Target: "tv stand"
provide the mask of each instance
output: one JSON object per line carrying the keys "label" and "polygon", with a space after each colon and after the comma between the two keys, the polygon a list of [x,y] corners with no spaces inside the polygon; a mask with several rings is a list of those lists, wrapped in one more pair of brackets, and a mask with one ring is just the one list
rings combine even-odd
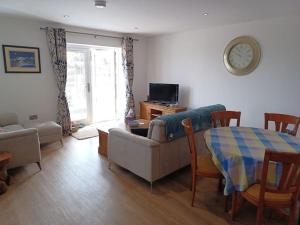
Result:
{"label": "tv stand", "polygon": [[171,114],[179,112],[186,111],[187,108],[185,107],[172,106],[172,107],[167,105],[163,105],[160,103],[144,102],[140,102],[140,119],[151,120],[163,115]]}
{"label": "tv stand", "polygon": [[160,102],[162,103],[158,103],[159,105],[166,106],[168,107],[169,105],[170,104],[166,103]]}

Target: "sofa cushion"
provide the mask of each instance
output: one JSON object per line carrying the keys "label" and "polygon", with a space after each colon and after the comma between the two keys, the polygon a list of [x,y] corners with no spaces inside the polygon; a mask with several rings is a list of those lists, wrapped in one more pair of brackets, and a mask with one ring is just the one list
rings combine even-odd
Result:
{"label": "sofa cushion", "polygon": [[165,134],[168,141],[171,141],[178,138],[185,136],[184,128],[183,127],[181,123],[182,120],[186,118],[190,118],[192,120],[193,128],[195,132],[205,129],[207,129],[211,127],[211,113],[215,111],[224,111],[226,110],[225,106],[220,104],[215,104],[217,105],[213,105],[199,108],[183,112],[161,116],[155,119],[158,120],[162,120],[165,125]]}
{"label": "sofa cushion", "polygon": [[3,131],[6,132],[11,132],[19,130],[24,130],[24,128],[20,125],[17,124],[13,125],[9,125],[2,127]]}
{"label": "sofa cushion", "polygon": [[3,127],[9,125],[18,124],[18,119],[16,114],[14,113],[1,113],[0,116],[0,126]]}

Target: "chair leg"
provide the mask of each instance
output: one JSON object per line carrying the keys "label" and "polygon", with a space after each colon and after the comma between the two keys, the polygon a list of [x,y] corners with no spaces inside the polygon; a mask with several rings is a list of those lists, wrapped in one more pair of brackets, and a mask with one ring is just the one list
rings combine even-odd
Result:
{"label": "chair leg", "polygon": [[37,162],[37,164],[40,170],[42,170],[41,163],[39,162]]}
{"label": "chair leg", "polygon": [[218,188],[218,192],[221,193],[222,193],[223,185],[223,178],[219,178]]}
{"label": "chair leg", "polygon": [[194,202],[196,190],[196,177],[193,173],[192,180],[192,201],[191,206],[193,207],[194,206]]}
{"label": "chair leg", "polygon": [[296,225],[296,216],[297,212],[296,212],[298,208],[297,202],[295,204],[294,202],[291,208],[290,208],[289,223],[287,224],[292,225]]}
{"label": "chair leg", "polygon": [[6,184],[9,185],[10,185],[11,179],[12,178],[8,175],[5,181]]}
{"label": "chair leg", "polygon": [[273,215],[273,213],[272,208],[270,212],[269,211],[269,215],[268,219],[271,220]]}
{"label": "chair leg", "polygon": [[226,212],[227,214],[228,210],[229,196],[227,196],[229,195],[225,196],[225,201],[224,208],[224,212]]}
{"label": "chair leg", "polygon": [[237,201],[237,193],[235,192],[232,193],[232,197],[231,212],[230,210],[231,216],[231,220],[233,221],[234,219],[236,207]]}
{"label": "chair leg", "polygon": [[263,205],[258,205],[257,210],[256,221],[256,225],[262,225],[263,221]]}
{"label": "chair leg", "polygon": [[191,168],[191,174],[190,187],[191,192],[193,189],[193,175],[192,166]]}

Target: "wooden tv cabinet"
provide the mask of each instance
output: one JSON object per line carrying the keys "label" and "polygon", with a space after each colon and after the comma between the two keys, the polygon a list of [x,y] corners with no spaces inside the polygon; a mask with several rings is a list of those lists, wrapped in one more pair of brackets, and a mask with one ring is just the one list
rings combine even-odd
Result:
{"label": "wooden tv cabinet", "polygon": [[161,104],[156,103],[144,102],[140,102],[140,119],[151,120],[159,116],[164,115],[176,113],[184,111],[188,110],[187,109],[186,107],[166,106]]}

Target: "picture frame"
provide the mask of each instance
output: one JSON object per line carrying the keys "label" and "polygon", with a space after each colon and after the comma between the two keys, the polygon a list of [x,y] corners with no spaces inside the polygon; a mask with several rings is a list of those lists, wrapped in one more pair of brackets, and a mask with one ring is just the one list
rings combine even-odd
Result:
{"label": "picture frame", "polygon": [[40,51],[39,48],[35,47],[18,46],[10,45],[2,45],[5,73],[41,73]]}

